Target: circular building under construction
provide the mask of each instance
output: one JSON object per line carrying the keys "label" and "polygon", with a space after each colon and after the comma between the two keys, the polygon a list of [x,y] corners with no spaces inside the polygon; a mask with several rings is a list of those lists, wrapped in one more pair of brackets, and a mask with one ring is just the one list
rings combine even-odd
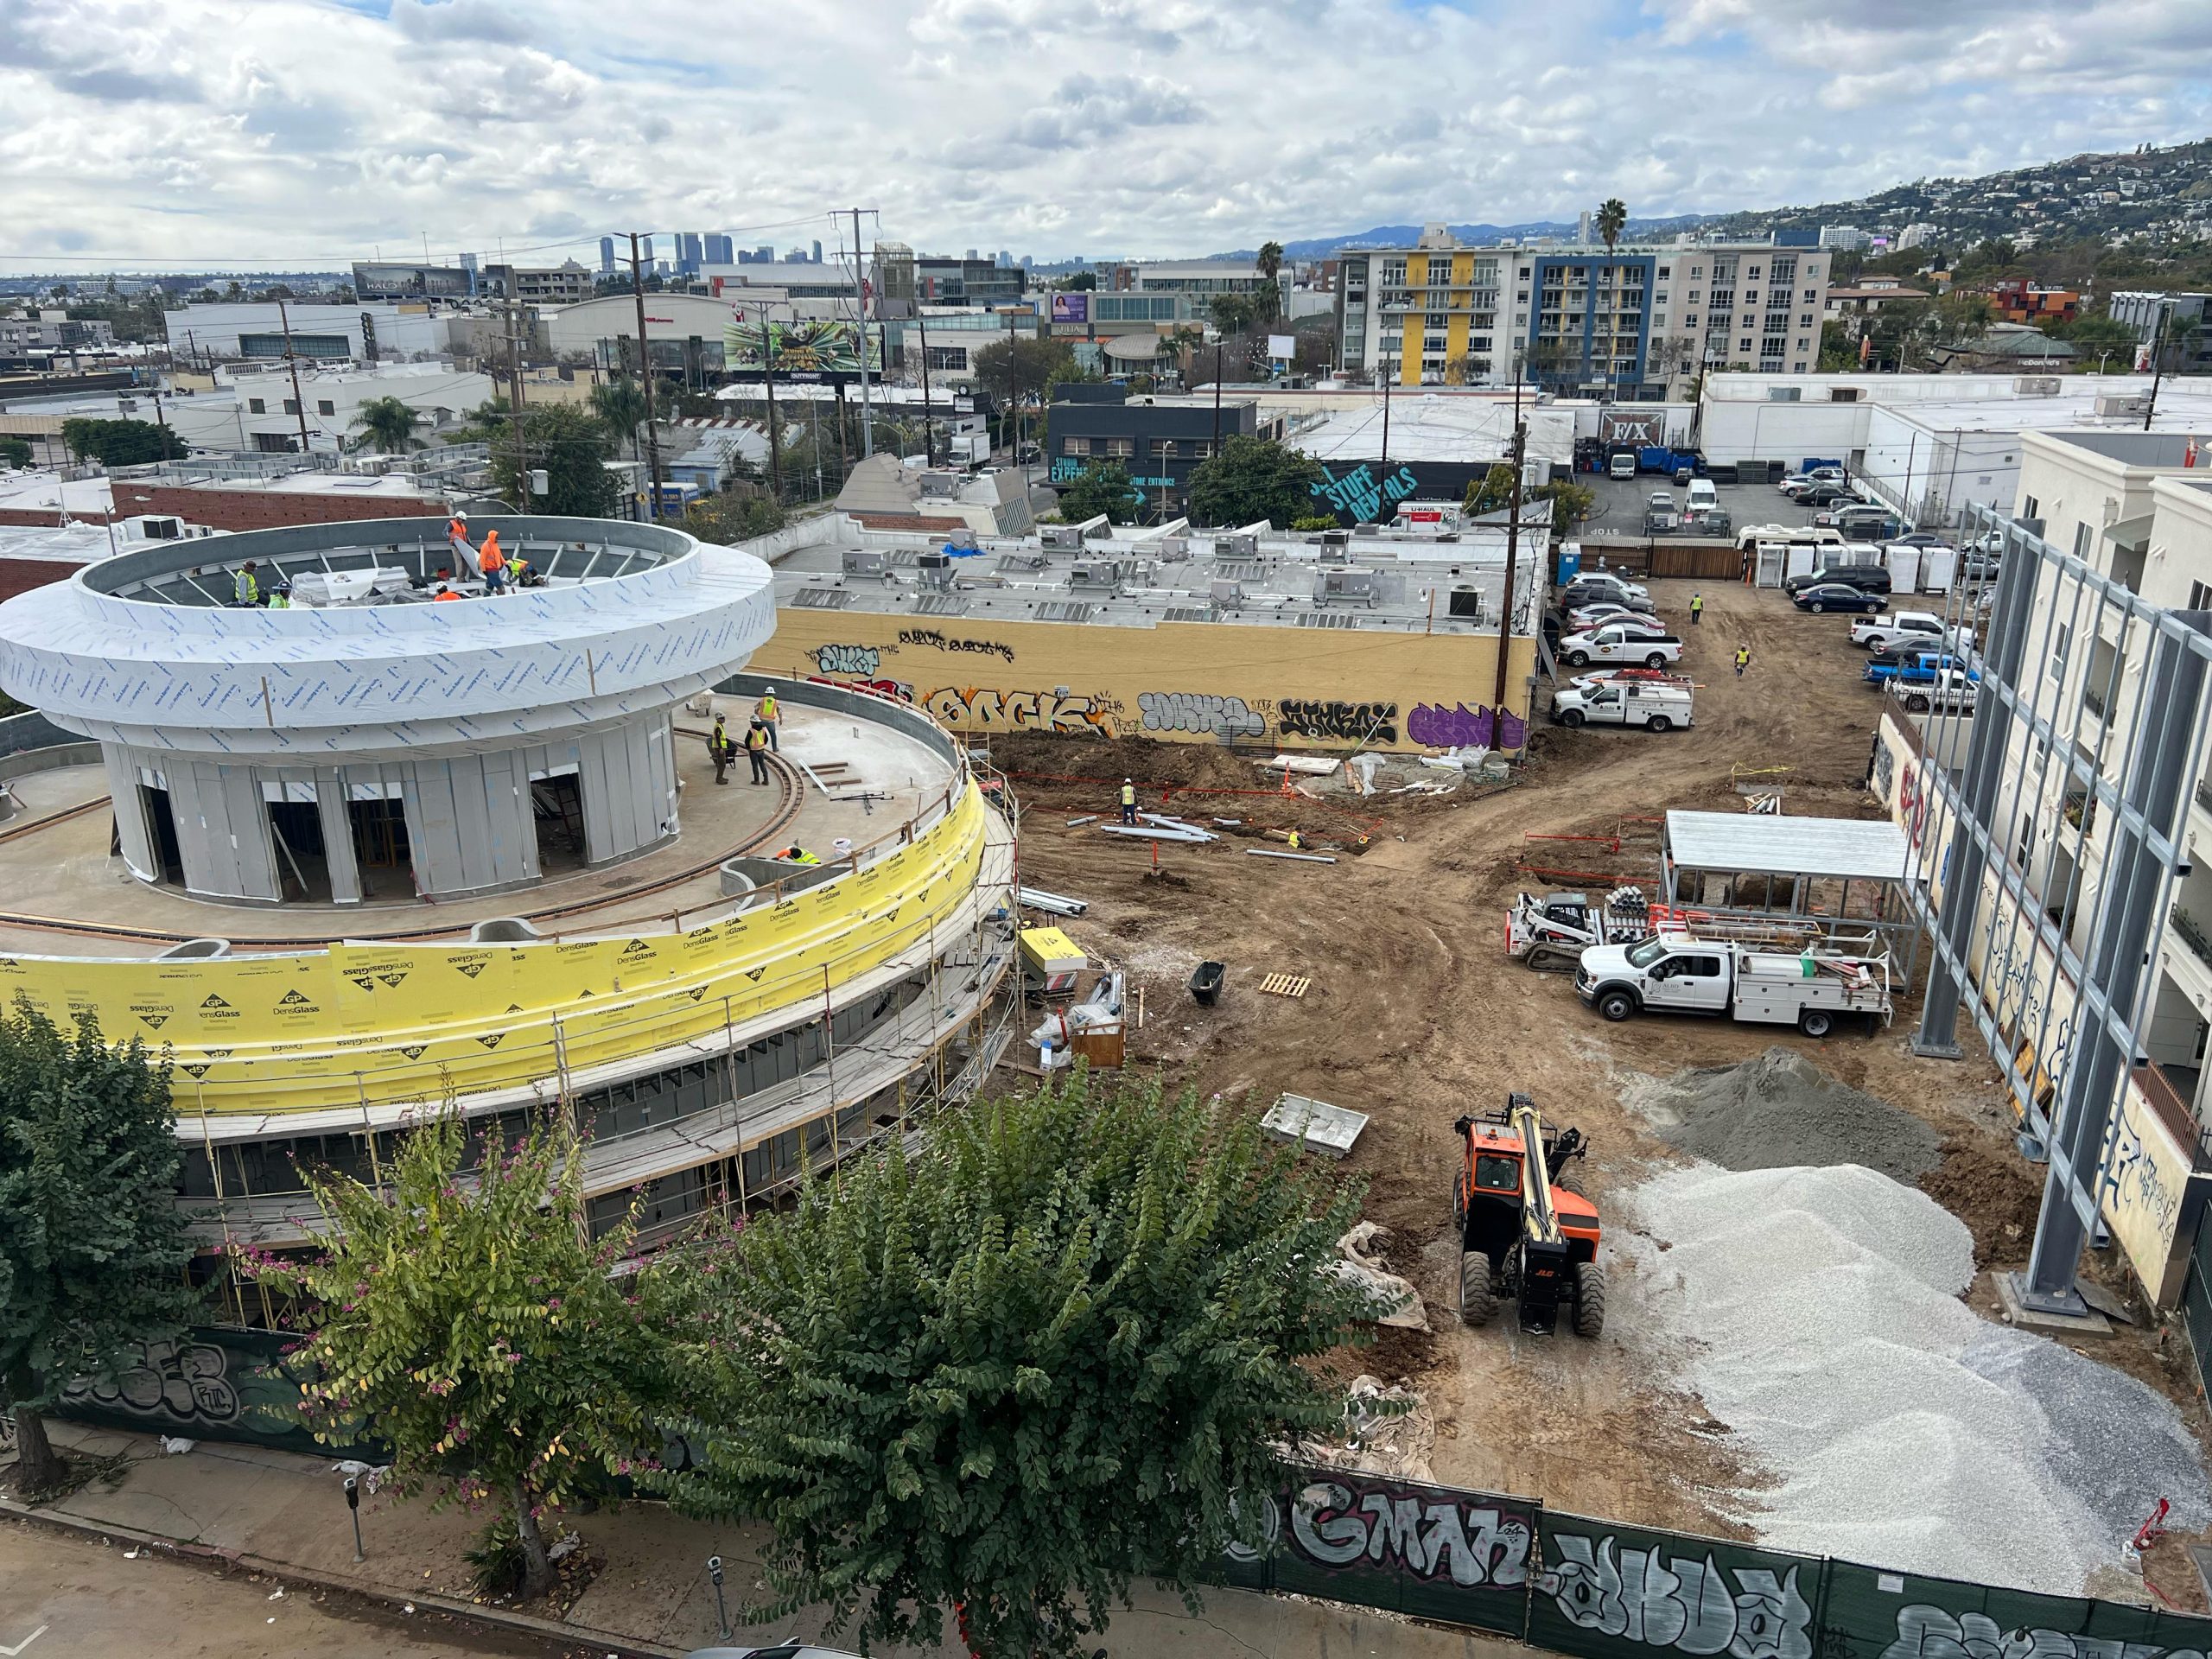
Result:
{"label": "circular building under construction", "polygon": [[[315,1217],[299,1170],[332,1166],[367,1178],[406,1117],[447,1099],[473,1116],[524,1113],[558,1101],[587,1126],[594,1220],[621,1215],[642,1187],[648,1241],[713,1208],[774,1200],[798,1179],[979,1082],[1007,1039],[994,999],[1012,962],[1012,835],[957,746],[924,713],[862,690],[745,673],[776,623],[767,565],[662,526],[521,517],[477,522],[531,567],[531,585],[439,601],[454,555],[431,519],[365,521],[266,531],[125,552],[0,605],[0,688],[39,711],[0,722],[0,995],[171,1051],[188,1204],[211,1242],[296,1242]],[[739,757],[722,783],[706,740],[717,713],[740,738],[757,710],[776,716],[764,784]],[[246,560],[260,594],[289,586],[289,608],[236,602]]]}

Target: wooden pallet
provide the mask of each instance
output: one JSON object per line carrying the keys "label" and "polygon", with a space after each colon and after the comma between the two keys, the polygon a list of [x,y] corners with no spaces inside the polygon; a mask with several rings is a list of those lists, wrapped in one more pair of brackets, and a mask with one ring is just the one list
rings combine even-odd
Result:
{"label": "wooden pallet", "polygon": [[1258,988],[1262,993],[1298,999],[1305,995],[1312,982],[1310,976],[1300,976],[1277,973],[1265,976]]}

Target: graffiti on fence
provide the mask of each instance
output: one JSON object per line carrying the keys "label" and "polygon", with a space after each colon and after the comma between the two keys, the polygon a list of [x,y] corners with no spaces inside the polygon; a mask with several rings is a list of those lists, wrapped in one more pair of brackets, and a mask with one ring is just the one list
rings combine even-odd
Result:
{"label": "graffiti on fence", "polygon": [[910,683],[889,678],[874,678],[855,680],[839,680],[817,675],[807,677],[810,683],[837,686],[841,689],[865,690],[909,703],[914,701],[913,689]]}
{"label": "graffiti on fence", "polygon": [[873,677],[880,672],[883,648],[859,644],[827,644],[806,651],[819,674]]}
{"label": "graffiti on fence", "polygon": [[995,689],[945,687],[931,690],[923,701],[928,711],[948,726],[983,730],[1026,730],[1066,734],[1113,734],[1112,714],[1107,700],[1085,695],[1065,695],[1056,692],[1001,691]]}
{"label": "graffiti on fence", "polygon": [[1398,706],[1395,702],[1353,702],[1345,701],[1285,698],[1279,704],[1279,726],[1282,735],[1347,740],[1356,742],[1395,743]]}
{"label": "graffiti on fence", "polygon": [[229,1357],[222,1347],[194,1341],[163,1339],[136,1344],[136,1351],[110,1376],[76,1381],[65,1388],[63,1398],[67,1403],[95,1405],[151,1415],[162,1414],[186,1423],[228,1424],[238,1418],[240,1405],[238,1394],[229,1376]]}
{"label": "graffiti on fence", "polygon": [[933,649],[950,653],[969,653],[996,656],[1009,663],[1015,659],[1014,648],[1001,642],[986,639],[950,637],[934,630],[901,628],[899,639],[899,645]]}
{"label": "graffiti on fence", "polygon": [[[1799,1586],[1797,1565],[1783,1570],[1747,1565],[1722,1568],[1709,1549],[1702,1555],[1662,1554],[1656,1539],[1649,1548],[1629,1548],[1614,1535],[1587,1536],[1546,1528],[1545,1560],[1537,1587],[1569,1625],[1605,1636],[1694,1656],[1731,1655],[1732,1659],[1810,1659],[1812,1607]],[[1675,1548],[1696,1548],[1688,1540],[1676,1540]]]}
{"label": "graffiti on fence", "polygon": [[1881,1653],[1880,1659],[2202,1659],[2202,1649],[2174,1649],[2116,1637],[2100,1637],[2044,1628],[2005,1629],[1984,1612],[1954,1613],[1923,1603],[1899,1607],[1896,1616],[1897,1637]]}
{"label": "graffiti on fence", "polygon": [[1292,1501],[1289,1532],[1300,1552],[1319,1565],[1344,1567],[1362,1560],[1403,1567],[1422,1579],[1446,1578],[1458,1586],[1516,1586],[1527,1583],[1534,1533],[1531,1518],[1485,1502],[1463,1503],[1453,1494],[1434,1489],[1363,1484],[1358,1487],[1332,1478],[1310,1481],[1300,1489]]}
{"label": "graffiti on fence", "polygon": [[1510,710],[1478,707],[1471,710],[1462,702],[1452,708],[1421,703],[1414,706],[1406,719],[1407,735],[1413,742],[1433,748],[1495,747],[1509,750],[1519,749],[1526,741],[1526,722]]}
{"label": "graffiti on fence", "polygon": [[1231,736],[1261,736],[1267,729],[1265,718],[1239,697],[1188,693],[1146,692],[1138,696],[1142,729],[1147,732],[1225,734]]}

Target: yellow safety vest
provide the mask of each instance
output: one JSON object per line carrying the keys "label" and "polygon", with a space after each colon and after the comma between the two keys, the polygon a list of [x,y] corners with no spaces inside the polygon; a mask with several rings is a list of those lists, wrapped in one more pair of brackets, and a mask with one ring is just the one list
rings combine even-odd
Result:
{"label": "yellow safety vest", "polygon": [[762,720],[773,721],[778,717],[778,705],[775,698],[772,694],[762,697],[759,706],[759,715]]}
{"label": "yellow safety vest", "polygon": [[811,853],[801,850],[792,861],[802,866],[818,866],[821,862],[820,859]]}
{"label": "yellow safety vest", "polygon": [[754,752],[766,751],[767,741],[766,731],[759,728],[748,728],[745,736],[745,746],[747,750]]}
{"label": "yellow safety vest", "polygon": [[1136,797],[1136,793],[1133,786],[1124,785],[1121,791],[1121,802],[1123,806],[1135,806]]}
{"label": "yellow safety vest", "polygon": [[242,569],[236,573],[234,582],[234,599],[241,604],[253,604],[258,601],[259,594],[257,580],[253,574]]}

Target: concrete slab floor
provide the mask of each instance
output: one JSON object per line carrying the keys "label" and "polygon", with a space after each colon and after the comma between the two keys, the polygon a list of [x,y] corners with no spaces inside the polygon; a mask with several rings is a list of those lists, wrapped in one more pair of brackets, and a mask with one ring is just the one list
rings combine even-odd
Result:
{"label": "concrete slab floor", "polygon": [[[429,906],[408,894],[354,906],[251,906],[211,903],[137,881],[111,853],[111,813],[94,809],[0,841],[0,950],[22,954],[148,958],[168,942],[77,933],[6,919],[11,917],[156,930],[179,938],[209,936],[238,941],[453,935],[480,921],[606,899],[576,913],[537,924],[548,936],[587,937],[651,924],[696,925],[701,912],[722,901],[713,870],[629,899],[622,896],[734,853],[760,836],[786,798],[782,788],[751,785],[744,757],[735,759],[728,785],[716,787],[704,737],[712,718],[678,713],[677,756],[682,830],[675,842],[624,864],[559,875],[528,889]],[[867,795],[867,799],[831,799],[794,768],[786,774],[800,797],[798,813],[774,837],[779,846],[795,842],[827,860],[840,838],[860,847],[897,834],[899,825],[939,800],[952,774],[948,764],[913,738],[849,716],[786,703],[779,731],[785,755],[815,767],[842,761],[844,769],[819,776],[834,795]],[[99,766],[73,766],[13,780],[28,822],[105,798],[106,777]],[[716,700],[736,732],[752,713],[750,699]],[[412,887],[404,869],[370,872],[388,888]]]}

